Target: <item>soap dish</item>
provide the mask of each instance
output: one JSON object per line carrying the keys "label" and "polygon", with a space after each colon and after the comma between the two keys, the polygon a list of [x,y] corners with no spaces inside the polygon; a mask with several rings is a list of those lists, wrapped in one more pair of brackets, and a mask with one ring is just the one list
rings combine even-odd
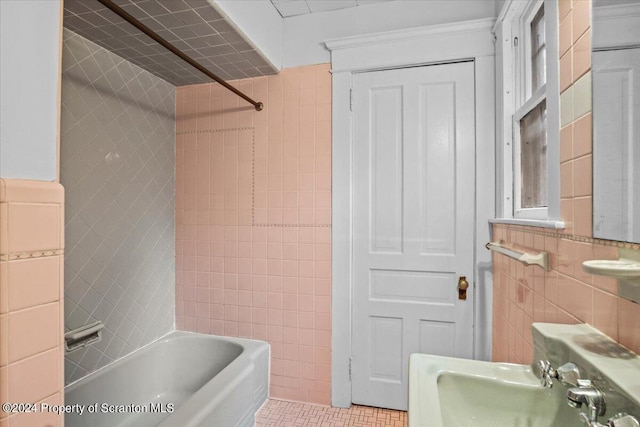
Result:
{"label": "soap dish", "polygon": [[618,295],[629,300],[640,303],[640,251],[622,248],[618,248],[619,259],[615,260],[589,260],[583,262],[583,269],[586,273],[611,277],[618,280]]}
{"label": "soap dish", "polygon": [[640,277],[640,262],[630,259],[621,258],[617,260],[589,260],[583,262],[583,270],[590,274],[600,275],[623,279],[628,278]]}

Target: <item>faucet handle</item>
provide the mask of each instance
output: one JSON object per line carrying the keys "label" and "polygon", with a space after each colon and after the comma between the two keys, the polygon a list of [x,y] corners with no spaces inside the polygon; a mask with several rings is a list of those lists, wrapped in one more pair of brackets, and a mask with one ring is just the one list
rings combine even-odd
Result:
{"label": "faucet handle", "polygon": [[[574,387],[578,386],[580,379],[580,372],[578,367],[573,363],[569,362],[557,368],[556,373],[556,377],[560,382],[562,384],[566,386],[570,386]],[[591,387],[591,384],[587,385]]]}
{"label": "faucet handle", "polygon": [[640,423],[636,418],[631,415],[624,413],[620,413],[615,415],[608,420],[608,427],[640,427]]}
{"label": "faucet handle", "polygon": [[593,384],[591,380],[587,379],[582,379],[578,378],[576,381],[576,386],[579,388],[588,388],[593,387]]}
{"label": "faucet handle", "polygon": [[540,372],[540,381],[542,386],[550,389],[553,385],[553,378],[557,376],[557,372],[553,368],[548,360],[538,360],[537,366]]}
{"label": "faucet handle", "polygon": [[[558,381],[565,386],[577,387],[580,380],[580,373],[578,368],[575,364],[568,362],[556,369],[553,368],[548,360],[539,360],[537,366],[540,373],[540,379],[542,386],[549,388],[553,387],[553,380],[555,377]],[[585,386],[591,386],[590,382],[589,384]]]}

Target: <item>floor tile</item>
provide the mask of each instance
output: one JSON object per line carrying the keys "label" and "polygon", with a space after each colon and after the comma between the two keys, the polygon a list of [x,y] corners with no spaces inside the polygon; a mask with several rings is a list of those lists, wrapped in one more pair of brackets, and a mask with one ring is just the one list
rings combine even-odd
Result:
{"label": "floor tile", "polygon": [[371,427],[407,427],[407,412],[355,405],[348,409],[323,406],[269,399],[256,416],[256,427]]}

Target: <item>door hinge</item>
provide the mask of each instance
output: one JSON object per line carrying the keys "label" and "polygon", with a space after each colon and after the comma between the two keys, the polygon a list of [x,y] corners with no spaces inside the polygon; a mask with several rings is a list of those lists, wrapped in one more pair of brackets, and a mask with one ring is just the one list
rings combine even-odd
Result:
{"label": "door hinge", "polygon": [[514,37],[513,44],[514,42],[514,47],[518,47],[519,43],[519,41],[518,37]]}
{"label": "door hinge", "polygon": [[350,111],[353,111],[353,89],[350,89]]}
{"label": "door hinge", "polygon": [[349,360],[349,381],[353,380],[352,379],[352,371],[353,357],[350,357]]}

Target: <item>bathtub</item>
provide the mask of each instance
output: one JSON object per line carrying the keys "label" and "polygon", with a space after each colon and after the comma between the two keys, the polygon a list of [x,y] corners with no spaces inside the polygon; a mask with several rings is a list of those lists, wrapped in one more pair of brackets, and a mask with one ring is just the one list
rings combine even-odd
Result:
{"label": "bathtub", "polygon": [[253,426],[255,421],[255,413],[266,400],[268,391],[269,347],[264,342],[183,332],[174,332],[149,345],[66,387],[65,392],[65,427],[134,427]]}

